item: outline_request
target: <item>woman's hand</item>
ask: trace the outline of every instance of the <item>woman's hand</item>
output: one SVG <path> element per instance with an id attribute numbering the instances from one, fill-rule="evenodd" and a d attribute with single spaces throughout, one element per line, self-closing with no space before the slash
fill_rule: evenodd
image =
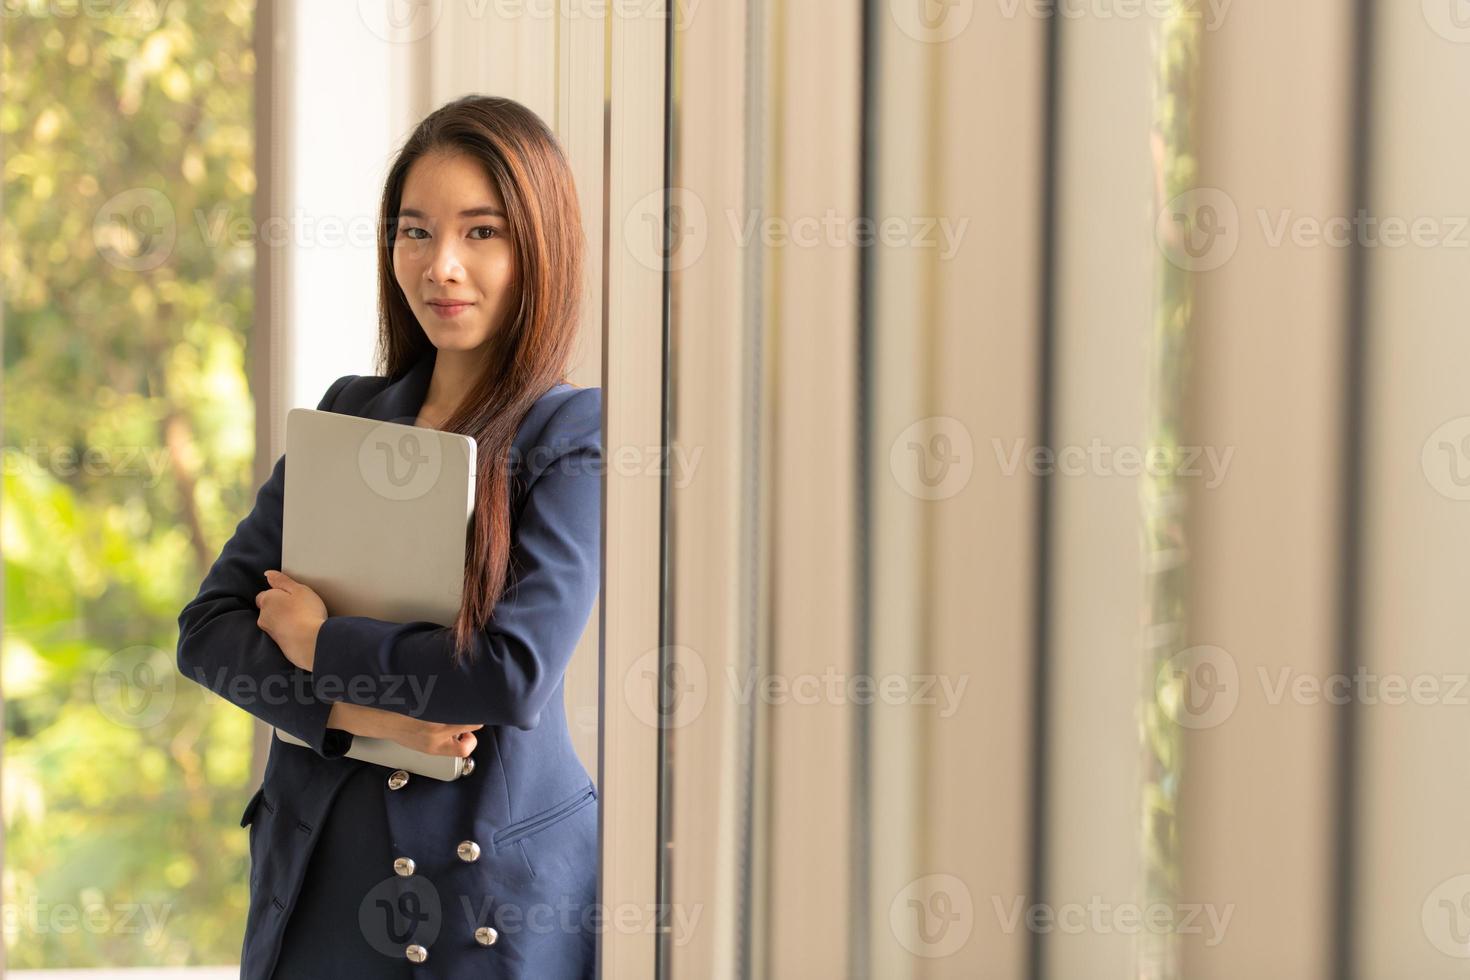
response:
<path id="1" fill-rule="evenodd" d="M 389 739 L 408 748 L 434 755 L 468 757 L 477 745 L 476 730 L 483 728 L 482 724 L 464 725 L 429 722 L 383 709 L 343 702 L 334 702 L 328 718 L 327 726 L 367 737 Z"/>
<path id="2" fill-rule="evenodd" d="M 325 604 L 314 590 L 278 570 L 272 569 L 265 572 L 265 577 L 272 587 L 257 594 L 254 602 L 261 611 L 257 621 L 260 628 L 269 634 L 292 663 L 308 672 L 313 669 L 317 633 L 328 616 Z"/>

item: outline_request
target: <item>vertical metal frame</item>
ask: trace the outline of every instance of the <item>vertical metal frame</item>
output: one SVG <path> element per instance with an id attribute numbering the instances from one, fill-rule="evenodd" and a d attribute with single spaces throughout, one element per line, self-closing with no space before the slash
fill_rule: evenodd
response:
<path id="1" fill-rule="evenodd" d="M 279 0 L 259 0 L 256 8 L 253 47 L 256 63 L 254 113 L 256 190 L 252 200 L 254 227 L 265 228 L 270 217 L 287 213 L 292 134 L 289 75 L 294 37 L 290 5 Z M 262 235 L 255 238 L 254 293 L 255 298 L 251 337 L 250 390 L 254 393 L 255 431 L 254 486 L 265 484 L 277 458 L 285 451 L 284 416 L 290 406 L 286 401 L 290 259 L 288 249 L 273 245 Z M 258 784 L 263 777 L 271 738 L 271 728 L 258 720 L 253 725 L 251 785 Z"/>
<path id="2" fill-rule="evenodd" d="M 757 669 L 761 599 L 758 566 L 764 473 L 760 460 L 761 252 L 741 245 L 727 232 L 726 214 L 747 214 L 761 194 L 760 142 L 752 137 L 762 113 L 761 2 L 741 1 L 703 7 L 671 36 L 670 207 L 670 336 L 667 639 L 665 670 L 672 672 L 661 716 L 664 720 L 661 894 L 671 909 L 670 928 L 661 936 L 659 976 L 730 980 L 752 976 L 750 918 L 760 914 L 750 895 L 749 839 L 752 832 L 751 740 L 754 735 L 754 705 L 728 698 L 727 676 L 745 677 Z"/>
<path id="3" fill-rule="evenodd" d="M 632 235 L 658 229 L 652 255 L 662 257 L 665 221 L 665 74 L 666 24 L 660 17 L 623 17 L 607 4 L 608 78 L 603 350 L 605 451 L 603 581 L 600 628 L 603 639 L 601 740 L 599 750 L 599 783 L 606 788 L 600 808 L 601 879 L 599 899 L 608 922 L 599 949 L 599 974 L 604 977 L 654 976 L 657 934 L 651 927 L 629 932 L 616 928 L 619 913 L 655 908 L 658 898 L 659 727 L 648 720 L 657 716 L 659 686 L 636 682 L 649 667 L 662 677 L 663 511 L 664 478 L 658 466 L 628 465 L 664 448 L 665 338 L 665 277 L 663 267 Z"/>
<path id="4" fill-rule="evenodd" d="M 1190 445 L 1237 449 L 1227 477 L 1215 490 L 1196 486 L 1189 503 L 1191 642 L 1202 647 L 1196 659 L 1239 679 L 1218 693 L 1237 699 L 1187 731 L 1179 808 L 1183 843 L 1181 901 L 1232 915 L 1222 942 L 1205 930 L 1182 937 L 1182 975 L 1203 980 L 1259 974 L 1324 978 L 1333 965 L 1335 788 L 1337 707 L 1325 700 L 1267 699 L 1264 681 L 1281 673 L 1328 677 L 1338 666 L 1336 570 L 1341 557 L 1341 416 L 1348 263 L 1345 250 L 1287 238 L 1275 244 L 1262 229 L 1281 215 L 1340 215 L 1350 198 L 1350 120 L 1342 93 L 1351 91 L 1354 22 L 1329 2 L 1302 0 L 1287 18 L 1273 4 L 1237 3 L 1220 25 L 1202 36 L 1200 187 L 1239 238 L 1231 253 L 1225 244 L 1196 271 L 1198 321 L 1187 425 Z"/>
<path id="5" fill-rule="evenodd" d="M 1156 18 L 1051 19 L 1054 94 L 1052 179 L 1050 360 L 1044 382 L 1051 446 L 1060 452 L 1099 443 L 1116 450 L 1147 448 L 1152 370 L 1157 265 L 1162 261 L 1154 237 L 1155 181 L 1153 147 Z M 1035 829 L 1040 852 L 1035 899 L 1056 907 L 1085 906 L 1096 898 L 1114 908 L 1143 904 L 1143 825 L 1139 735 L 1140 666 L 1146 657 L 1139 613 L 1148 605 L 1141 500 L 1147 477 L 1088 467 L 1051 476 L 1045 543 L 1046 590 L 1039 614 L 1048 620 L 1043 656 L 1045 736 L 1039 750 L 1039 778 L 1046 781 Z M 1035 976 L 1136 976 L 1142 973 L 1143 938 L 1116 928 L 1037 931 Z"/>
<path id="6" fill-rule="evenodd" d="M 1470 188 L 1462 168 L 1470 143 L 1466 126 L 1444 124 L 1462 112 L 1470 73 L 1470 28 L 1460 7 L 1449 3 L 1409 5 L 1361 0 L 1357 61 L 1357 119 L 1367 115 L 1370 139 L 1354 146 L 1359 172 L 1351 203 L 1381 223 L 1374 247 L 1355 249 L 1350 313 L 1356 318 L 1344 371 L 1344 410 L 1346 478 L 1359 480 L 1357 550 L 1347 552 L 1343 570 L 1342 667 L 1374 679 L 1375 701 L 1353 704 L 1345 750 L 1354 780 L 1343 788 L 1354 820 L 1342 833 L 1349 866 L 1338 880 L 1348 909 L 1339 909 L 1337 940 L 1346 948 L 1348 980 L 1398 975 L 1437 980 L 1465 975 L 1468 896 L 1470 892 L 1470 789 L 1464 747 L 1470 743 L 1464 602 L 1470 511 L 1466 498 L 1464 438 L 1470 407 L 1462 370 L 1470 356 L 1470 301 L 1463 272 L 1470 249 Z M 1390 221 L 1423 231 L 1391 246 Z"/>

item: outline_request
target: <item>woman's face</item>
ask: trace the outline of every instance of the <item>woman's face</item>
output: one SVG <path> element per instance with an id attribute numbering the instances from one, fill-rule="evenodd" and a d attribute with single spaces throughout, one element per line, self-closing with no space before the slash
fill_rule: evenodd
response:
<path id="1" fill-rule="evenodd" d="M 504 204 L 493 183 L 477 162 L 463 154 L 437 152 L 424 155 L 412 164 L 405 179 L 393 252 L 394 275 L 420 325 L 437 349 L 471 351 L 483 347 L 504 322 L 514 302 L 516 271 Z"/>

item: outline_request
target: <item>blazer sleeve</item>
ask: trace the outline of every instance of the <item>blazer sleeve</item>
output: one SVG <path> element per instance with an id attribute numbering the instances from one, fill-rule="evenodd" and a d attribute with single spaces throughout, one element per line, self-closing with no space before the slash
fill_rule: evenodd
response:
<path id="1" fill-rule="evenodd" d="M 546 703 L 557 689 L 587 622 L 600 585 L 601 506 L 601 389 L 579 389 L 554 411 L 530 450 L 526 471 L 529 481 L 518 516 L 512 521 L 511 584 L 497 602 L 489 622 L 477 634 L 464 664 L 457 666 L 451 661 L 452 629 L 425 621 L 397 623 L 361 616 L 329 616 L 318 632 L 312 676 L 319 697 L 378 707 L 434 722 L 534 728 Z M 551 461 L 537 472 L 540 460 Z"/>
<path id="2" fill-rule="evenodd" d="M 315 696 L 309 674 L 291 663 L 271 636 L 259 627 L 255 595 L 269 586 L 263 571 L 280 567 L 285 454 L 276 461 L 269 479 L 259 488 L 253 510 L 240 522 L 206 576 L 196 596 L 183 609 L 179 617 L 178 668 L 186 676 L 266 722 L 301 739 L 325 759 L 343 756 L 352 745 L 352 733 L 326 727 L 332 704 Z M 332 384 L 316 408 L 329 411 L 339 392 L 357 376 L 348 374 Z"/>

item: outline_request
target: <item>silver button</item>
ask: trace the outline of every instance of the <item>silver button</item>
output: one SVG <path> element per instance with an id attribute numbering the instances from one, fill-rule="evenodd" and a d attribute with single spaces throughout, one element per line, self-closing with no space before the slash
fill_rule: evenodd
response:
<path id="1" fill-rule="evenodd" d="M 491 946 L 495 944 L 498 938 L 498 933 L 493 927 L 483 926 L 476 929 L 474 935 L 476 941 L 483 946 Z"/>
<path id="2" fill-rule="evenodd" d="M 426 961 L 428 955 L 427 950 L 424 946 L 416 944 L 411 944 L 405 948 L 405 955 L 408 960 L 416 964 L 422 963 Z"/>
<path id="3" fill-rule="evenodd" d="M 409 782 L 409 773 L 404 770 L 400 769 L 395 771 L 388 777 L 387 784 L 390 790 L 399 790 Z"/>
<path id="4" fill-rule="evenodd" d="M 460 777 L 468 776 L 474 771 L 475 763 L 473 757 L 466 757 L 464 761 L 464 765 L 460 773 Z"/>
<path id="5" fill-rule="evenodd" d="M 473 862 L 477 860 L 481 853 L 479 845 L 470 839 L 459 843 L 457 847 L 457 855 L 462 861 L 469 862 Z"/>
<path id="6" fill-rule="evenodd" d="M 415 863 L 411 858 L 405 857 L 400 857 L 395 860 L 393 865 L 395 873 L 401 876 L 409 876 L 413 874 L 415 869 Z"/>

